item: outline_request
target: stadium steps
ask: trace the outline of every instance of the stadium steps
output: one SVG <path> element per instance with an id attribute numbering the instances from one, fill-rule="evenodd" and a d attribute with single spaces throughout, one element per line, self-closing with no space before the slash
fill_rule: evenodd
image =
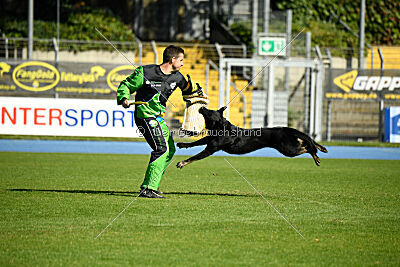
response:
<path id="1" fill-rule="evenodd" d="M 400 69 L 400 47 L 390 46 L 381 46 L 381 50 L 384 60 L 384 68 L 387 69 Z M 374 55 L 374 63 L 373 65 L 374 69 L 380 69 L 381 65 L 381 62 L 378 50 L 378 47 L 373 47 Z M 367 68 L 371 69 L 371 65 L 372 55 L 370 48 L 368 51 L 367 62 Z"/>
<path id="2" fill-rule="evenodd" d="M 199 83 L 205 90 L 206 79 L 205 68 L 208 60 L 203 50 L 195 44 L 191 47 L 183 46 L 185 53 L 184 65 L 181 70 L 181 72 L 185 77 L 189 74 L 194 84 Z M 247 100 L 247 116 L 246 125 L 243 125 L 243 104 L 239 95 L 230 105 L 230 120 L 232 123 L 241 127 L 250 127 L 251 99 L 252 93 L 250 88 L 246 88 L 243 92 Z M 172 112 L 172 117 L 178 120 L 181 125 L 183 121 L 184 110 L 186 105 L 187 104 L 183 101 L 180 90 L 176 90 L 171 96 L 167 105 L 168 109 Z M 210 69 L 209 73 L 208 94 L 210 100 L 209 109 L 217 109 L 219 106 L 219 92 L 218 71 Z M 154 54 L 150 46 L 142 51 L 143 53 L 142 64 L 154 64 Z M 242 80 L 238 77 L 232 76 L 237 88 L 240 90 L 246 86 L 248 82 L 246 80 Z M 157 48 L 159 65 L 162 60 L 162 54 L 166 46 L 158 45 Z M 232 99 L 237 93 L 231 86 L 230 91 L 230 98 Z"/>

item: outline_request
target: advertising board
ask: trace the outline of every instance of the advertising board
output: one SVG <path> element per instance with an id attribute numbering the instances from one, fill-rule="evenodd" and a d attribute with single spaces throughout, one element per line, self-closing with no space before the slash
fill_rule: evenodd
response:
<path id="1" fill-rule="evenodd" d="M 325 94 L 325 99 L 350 100 L 357 100 L 361 101 L 368 100 L 373 100 L 375 101 L 380 99 L 400 101 L 400 70 L 354 70 L 332 69 L 331 75 L 326 75 Z"/>
<path id="2" fill-rule="evenodd" d="M 400 107 L 388 107 L 390 108 L 385 108 L 385 141 L 387 142 L 396 143 L 400 143 Z"/>
<path id="3" fill-rule="evenodd" d="M 62 62 L 55 64 L 54 62 L 32 61 L 18 62 L 20 61 L 0 61 L 0 92 L 11 92 L 14 94 L 25 94 L 30 93 L 34 94 L 39 92 L 43 95 L 56 95 L 54 94 L 65 95 L 78 94 L 83 96 L 88 95 L 114 95 L 121 81 L 131 74 L 132 74 L 135 67 L 130 65 L 103 64 Z"/>
<path id="4" fill-rule="evenodd" d="M 86 136 L 109 137 L 141 137 L 140 133 L 134 122 L 134 111 L 133 107 L 128 109 L 118 106 L 115 100 L 70 99 L 41 98 L 19 97 L 0 97 L 0 134 L 15 135 L 44 135 L 67 136 Z"/>

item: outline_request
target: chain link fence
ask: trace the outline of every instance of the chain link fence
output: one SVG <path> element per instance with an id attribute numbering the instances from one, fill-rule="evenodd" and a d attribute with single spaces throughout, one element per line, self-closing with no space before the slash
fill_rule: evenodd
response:
<path id="1" fill-rule="evenodd" d="M 129 61 L 135 65 L 160 63 L 162 59 L 162 50 L 171 43 L 151 42 L 112 42 L 118 52 L 106 41 L 84 41 L 70 40 L 34 39 L 33 60 L 53 62 L 82 62 L 122 64 L 130 64 Z M 324 100 L 323 108 L 323 138 L 330 140 L 379 140 L 382 133 L 380 121 L 382 121 L 381 112 L 382 107 L 396 106 L 400 105 L 397 101 L 384 100 L 381 104 L 377 101 Z M 304 111 L 307 103 L 308 94 L 305 89 L 305 77 L 306 69 L 293 69 L 277 68 L 275 86 L 278 91 L 285 91 L 285 73 L 288 72 L 288 85 L 287 89 L 288 101 L 288 121 L 290 126 L 305 130 L 306 126 L 304 122 L 307 116 Z M 357 55 L 357 49 L 329 48 L 322 47 L 318 49 L 314 46 L 309 52 L 305 45 L 306 33 L 301 33 L 292 44 L 290 52 L 292 57 L 304 58 L 309 54 L 309 58 L 323 61 L 326 65 L 325 74 L 325 79 L 331 81 L 335 78 L 330 71 L 330 67 L 348 70 L 357 68 L 358 64 Z M 221 56 L 237 58 L 252 57 L 253 53 L 249 48 L 238 45 L 221 45 L 198 43 L 175 43 L 186 50 L 185 57 L 189 62 L 189 71 L 204 73 L 207 61 L 211 59 L 217 65 Z M 27 38 L 0 38 L 0 58 L 10 60 L 27 60 Z M 366 70 L 373 67 L 376 71 L 381 67 L 399 69 L 397 57 L 400 53 L 396 52 L 398 48 L 384 48 L 382 53 L 383 62 L 379 56 L 379 50 L 374 51 L 374 58 L 370 53 L 366 53 Z M 253 74 L 249 68 L 236 67 L 232 73 L 237 75 L 232 79 L 251 80 Z M 282 16 L 277 20 L 282 22 L 286 19 L 285 13 L 282 12 L 275 16 Z M 275 28 L 280 31 L 282 27 L 278 22 L 276 26 L 270 25 L 270 29 Z M 257 89 L 266 89 L 260 84 Z M 271 57 L 265 59 L 266 65 Z M 103 98 L 112 98 L 110 95 Z M 297 35 L 293 32 L 292 37 Z M 260 82 L 262 84 L 262 73 Z"/>

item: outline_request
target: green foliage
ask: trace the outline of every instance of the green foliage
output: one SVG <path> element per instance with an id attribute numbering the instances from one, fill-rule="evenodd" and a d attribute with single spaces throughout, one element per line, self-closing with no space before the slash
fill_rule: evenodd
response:
<path id="1" fill-rule="evenodd" d="M 2 34 L 6 37 L 27 37 L 28 33 L 27 32 L 27 24 L 26 20 L 18 20 L 18 19 L 7 16 L 0 16 L 0 28 L 2 32 Z"/>
<path id="2" fill-rule="evenodd" d="M 293 9 L 294 21 L 295 24 L 303 25 L 311 29 L 315 29 L 315 23 L 325 23 L 329 21 L 339 29 L 346 31 L 331 14 L 331 12 L 335 13 L 339 18 L 351 27 L 354 31 L 358 32 L 359 27 L 360 5 L 359 1 L 344 0 L 346 1 L 338 0 L 281 0 L 276 3 L 276 8 L 283 10 L 289 9 Z M 400 1 L 371 0 L 367 1 L 365 23 L 366 40 L 373 44 L 400 45 Z M 333 33 L 327 33 L 318 38 L 322 39 L 328 37 Z M 313 31 L 313 36 L 317 35 Z"/>
<path id="3" fill-rule="evenodd" d="M 317 44 L 322 47 L 350 47 L 355 46 L 359 43 L 356 37 L 350 33 L 342 30 L 332 23 L 321 21 L 310 21 L 306 30 L 312 32 L 312 46 Z"/>
<path id="4" fill-rule="evenodd" d="M 133 34 L 129 27 L 121 22 L 118 18 L 109 16 L 105 12 L 100 10 L 95 11 L 90 13 L 85 13 L 81 14 L 79 13 L 71 14 L 67 22 L 68 26 L 64 35 L 70 37 L 67 39 L 78 40 L 103 40 L 103 38 L 99 35 L 95 29 L 95 27 L 103 34 L 109 39 L 115 41 L 134 41 Z"/>
<path id="5" fill-rule="evenodd" d="M 359 1 L 321 0 L 281 0 L 273 4 L 273 8 L 282 10 L 293 9 L 293 32 L 300 32 L 304 27 L 306 31 L 312 32 L 312 46 L 318 45 L 321 47 L 331 47 L 341 48 L 331 50 L 332 55 L 345 57 L 357 53 L 358 47 L 358 38 L 343 27 L 331 13 L 335 14 L 351 28 L 355 32 L 359 32 L 359 16 L 360 12 Z M 372 44 L 389 45 L 400 45 L 400 1 L 395 1 L 372 0 L 367 2 L 365 25 L 366 41 Z M 233 23 L 231 29 L 246 45 L 252 47 L 251 38 L 251 23 Z M 272 20 L 271 25 L 278 22 Z"/>
<path id="6" fill-rule="evenodd" d="M 345 57 L 351 55 L 356 55 L 357 50 L 353 48 L 358 47 L 358 39 L 351 33 L 342 29 L 337 25 L 333 23 L 322 21 L 310 21 L 308 25 L 304 30 L 304 32 L 309 31 L 313 34 L 311 35 L 312 41 L 312 48 L 316 45 L 322 48 L 323 47 L 336 48 L 338 49 L 330 49 L 332 56 Z M 293 32 L 300 32 L 304 27 L 298 24 L 294 24 L 293 28 Z"/>
<path id="7" fill-rule="evenodd" d="M 94 10 L 88 13 L 71 13 L 65 23 L 60 23 L 60 39 L 75 40 L 104 40 L 95 29 L 96 28 L 111 41 L 134 41 L 134 36 L 129 26 L 124 24 L 119 18 L 110 15 L 102 10 Z M 27 37 L 27 22 L 28 21 L 9 17 L 2 17 L 0 20 L 0 27 L 7 38 L 8 37 Z M 46 39 L 50 39 L 56 36 L 57 27 L 56 22 L 50 21 L 34 20 L 34 38 Z M 86 47 L 80 46 L 75 48 L 78 50 L 84 50 Z"/>
<path id="8" fill-rule="evenodd" d="M 252 31 L 250 27 L 248 26 L 251 24 L 244 22 L 236 22 L 231 25 L 230 29 L 234 35 L 235 34 L 247 47 L 253 47 L 252 36 Z"/>

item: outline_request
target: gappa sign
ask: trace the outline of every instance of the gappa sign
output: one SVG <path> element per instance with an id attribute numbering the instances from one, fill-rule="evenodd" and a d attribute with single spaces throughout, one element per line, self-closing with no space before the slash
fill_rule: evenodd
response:
<path id="1" fill-rule="evenodd" d="M 338 99 L 361 100 L 376 100 L 380 98 L 387 100 L 400 100 L 400 70 L 386 70 L 382 72 L 375 70 L 353 70 L 343 73 L 343 70 L 332 69 L 333 77 L 333 81 L 330 81 L 326 88 L 328 88 L 325 94 L 325 99 Z"/>

